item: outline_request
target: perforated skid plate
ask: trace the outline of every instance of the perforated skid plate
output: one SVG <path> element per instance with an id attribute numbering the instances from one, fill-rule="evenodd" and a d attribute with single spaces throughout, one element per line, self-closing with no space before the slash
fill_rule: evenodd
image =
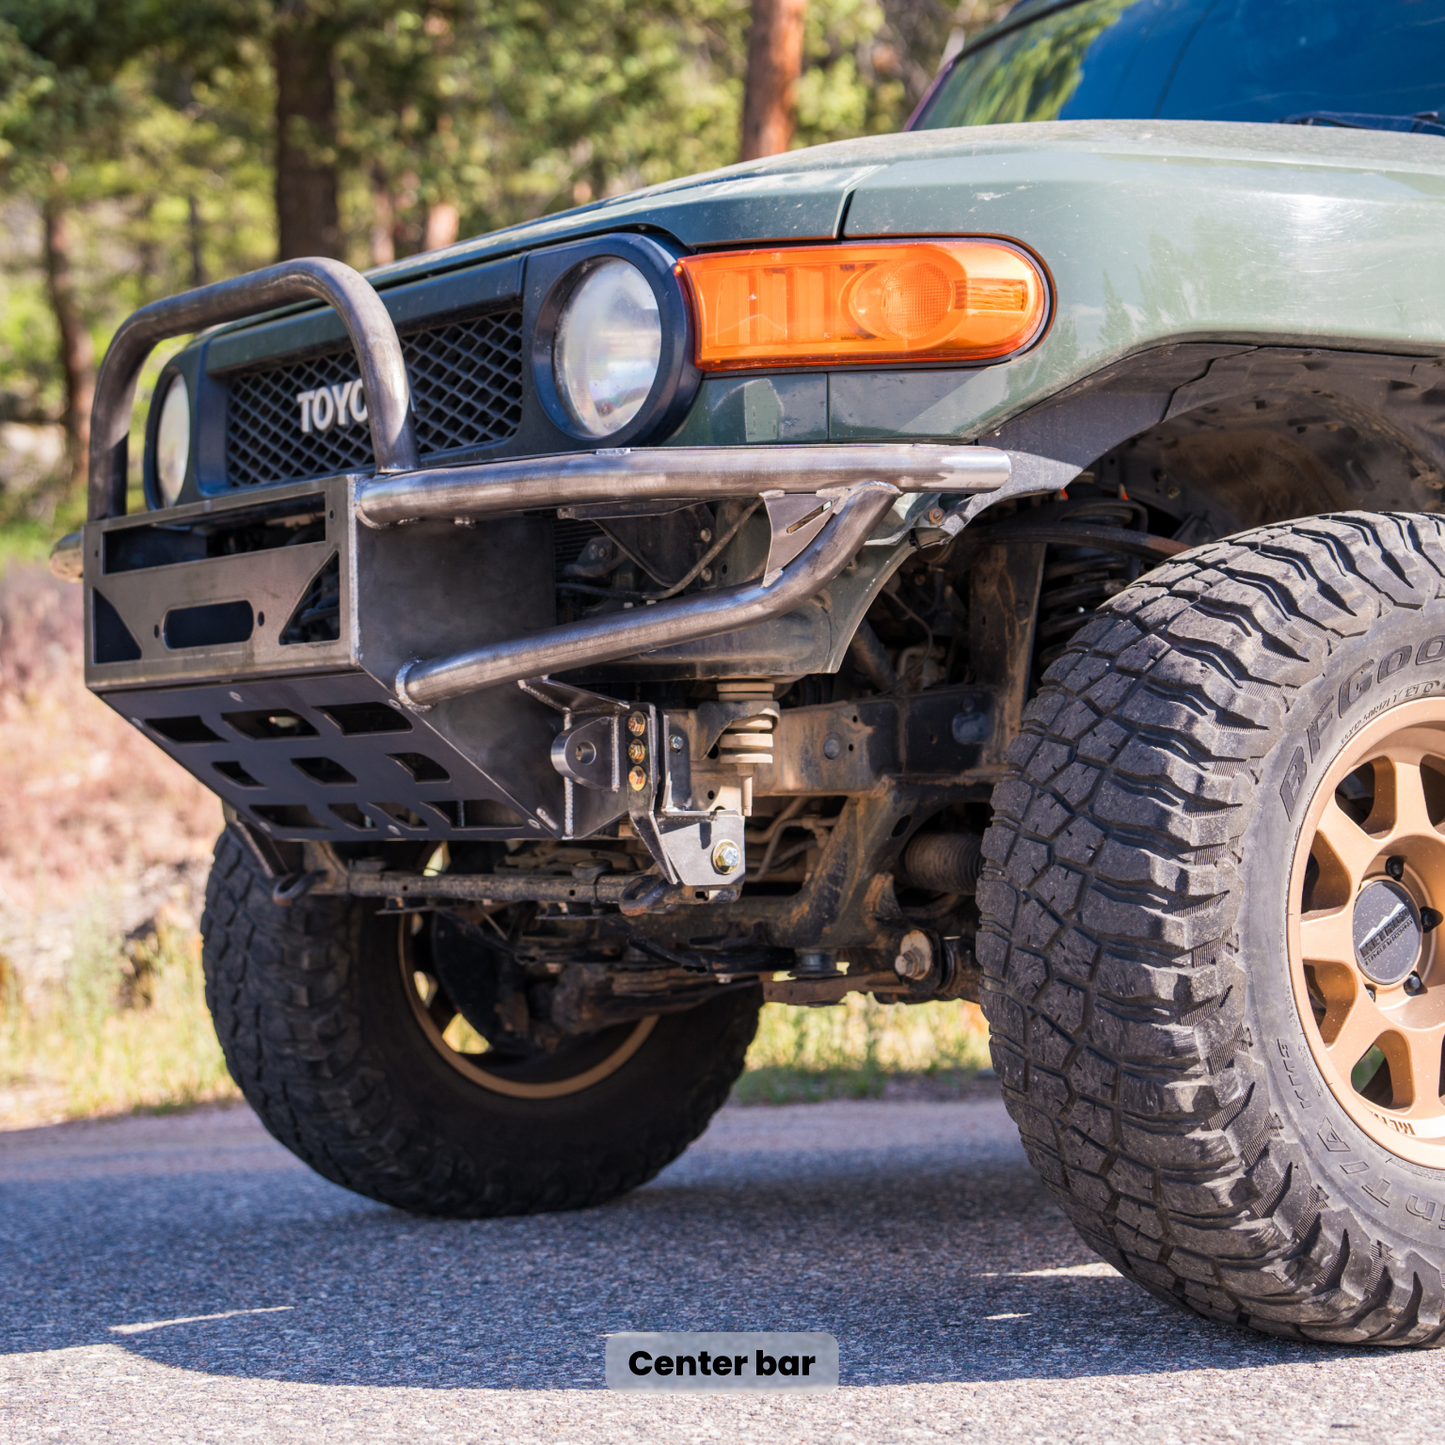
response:
<path id="1" fill-rule="evenodd" d="M 529 832 L 514 802 L 421 716 L 400 711 L 383 687 L 365 674 L 353 673 L 300 679 L 237 681 L 234 685 L 140 690 L 106 694 L 103 699 L 251 821 L 276 838 L 349 841 L 441 838 L 480 839 L 524 836 Z"/>
<path id="2" fill-rule="evenodd" d="M 486 688 L 416 714 L 397 707 L 393 681 L 404 662 L 514 637 L 552 622 L 552 522 L 546 517 L 497 518 L 482 528 L 458 528 L 446 520 L 378 530 L 350 524 L 356 480 L 337 479 L 250 491 L 170 509 L 161 530 L 150 513 L 89 523 L 85 530 L 88 685 L 192 773 L 274 837 L 366 840 L 532 837 L 560 832 L 565 812 L 563 781 L 549 761 L 561 714 L 516 687 Z M 231 616 L 255 617 L 250 636 L 176 636 L 176 618 Z M 314 613 L 328 623 L 320 637 L 293 636 L 301 617 Z M 285 518 L 307 517 L 306 541 L 285 545 Z M 218 538 L 252 549 L 197 557 Z M 267 517 L 281 519 L 279 539 L 261 535 Z"/>
<path id="3" fill-rule="evenodd" d="M 521 311 L 496 312 L 400 335 L 410 381 L 419 450 L 424 457 L 500 442 L 515 434 L 521 419 L 522 373 Z M 227 421 L 227 479 L 234 485 L 246 486 L 365 469 L 374 464 L 369 434 L 365 425 L 331 426 L 326 432 L 303 433 L 297 395 L 355 379 L 359 373 L 352 348 L 345 346 L 285 365 L 232 373 Z"/>

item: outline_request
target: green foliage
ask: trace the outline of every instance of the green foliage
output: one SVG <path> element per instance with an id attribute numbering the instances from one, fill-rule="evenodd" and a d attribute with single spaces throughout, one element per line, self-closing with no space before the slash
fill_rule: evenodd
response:
<path id="1" fill-rule="evenodd" d="M 0 245 L 0 420 L 41 419 L 59 415 L 61 379 L 56 356 L 52 321 L 42 281 L 27 247 L 14 245 L 17 234 L 32 217 L 24 215 L 18 207 L 8 207 L 0 213 L 0 226 L 8 239 Z"/>
<path id="2" fill-rule="evenodd" d="M 890 1078 L 924 1075 L 968 1078 L 989 1065 L 987 1032 L 977 1007 L 962 1003 L 937 1002 L 919 1005 L 886 1005 L 856 993 L 837 1006 L 822 1008 L 769 1005 L 762 1012 L 757 1035 L 747 1055 L 746 1071 L 734 1089 L 734 1098 L 741 1103 L 810 1102 L 825 1099 L 874 1097 L 882 1093 Z"/>
<path id="3" fill-rule="evenodd" d="M 148 939 L 125 947 L 109 934 L 99 914 L 77 931 L 74 954 L 62 985 L 27 1000 L 0 957 L 0 1091 L 21 1100 L 34 1097 L 57 1115 L 71 1117 L 181 1107 L 205 1101 L 236 1099 L 205 1003 L 199 939 L 163 921 Z"/>
<path id="4" fill-rule="evenodd" d="M 475 0 L 453 0 L 423 11 L 391 6 L 339 46 L 342 157 L 349 175 L 348 214 L 354 246 L 364 243 L 377 187 L 385 188 L 412 230 L 410 250 L 419 242 L 419 212 L 440 201 L 460 208 L 463 234 L 484 231 L 586 200 L 732 160 L 739 98 L 737 47 L 746 12 L 738 0 L 640 4 L 609 0 L 481 5 Z"/>

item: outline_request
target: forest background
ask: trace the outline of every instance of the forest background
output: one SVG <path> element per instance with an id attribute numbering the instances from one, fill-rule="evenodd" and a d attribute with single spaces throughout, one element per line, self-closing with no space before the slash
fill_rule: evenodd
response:
<path id="1" fill-rule="evenodd" d="M 801 27 L 801 63 L 781 144 L 797 147 L 899 129 L 945 58 L 1009 7 L 1000 0 L 434 0 L 422 5 L 361 0 L 0 0 L 0 555 L 39 554 L 77 519 L 94 367 L 117 323 L 145 302 L 297 254 L 331 254 L 363 268 L 657 182 L 730 164 L 743 152 L 745 88 L 768 69 L 749 65 L 749 42 L 787 46 L 789 25 Z"/>

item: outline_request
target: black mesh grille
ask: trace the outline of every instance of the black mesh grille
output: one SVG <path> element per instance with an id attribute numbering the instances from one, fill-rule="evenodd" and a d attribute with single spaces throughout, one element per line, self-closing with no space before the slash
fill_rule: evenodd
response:
<path id="1" fill-rule="evenodd" d="M 401 341 L 410 380 L 419 451 L 424 456 L 502 441 L 514 434 L 521 420 L 521 311 L 507 311 L 402 334 Z M 230 378 L 227 436 L 227 477 L 233 485 L 252 485 L 368 468 L 374 463 L 366 424 L 334 425 L 324 432 L 303 433 L 297 394 L 345 384 L 359 375 L 353 352 L 349 345 L 292 364 L 237 373 Z"/>

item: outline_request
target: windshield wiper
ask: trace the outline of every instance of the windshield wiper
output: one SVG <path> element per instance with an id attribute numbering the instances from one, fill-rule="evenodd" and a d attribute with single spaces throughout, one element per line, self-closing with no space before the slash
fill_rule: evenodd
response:
<path id="1" fill-rule="evenodd" d="M 1402 116 L 1324 111 L 1313 111 L 1285 117 L 1278 123 L 1301 125 L 1319 125 L 1335 127 L 1445 136 L 1445 126 L 1438 111 L 1423 112 Z"/>

